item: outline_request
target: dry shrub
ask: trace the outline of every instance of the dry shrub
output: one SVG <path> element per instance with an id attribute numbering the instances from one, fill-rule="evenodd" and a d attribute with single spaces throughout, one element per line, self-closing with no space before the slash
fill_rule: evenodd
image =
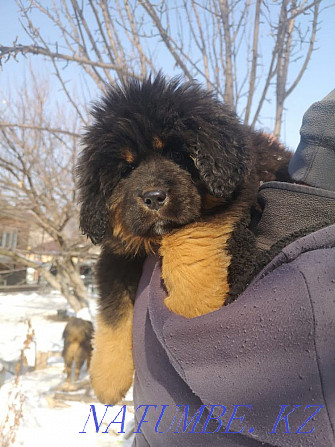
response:
<path id="1" fill-rule="evenodd" d="M 25 351 L 34 340 L 34 332 L 32 328 L 30 320 L 27 320 L 27 333 L 20 354 L 20 358 L 16 365 L 15 372 L 15 379 L 12 387 L 8 394 L 8 402 L 7 411 L 4 417 L 0 422 L 0 447 L 8 447 L 14 444 L 17 432 L 22 421 L 23 415 L 23 406 L 26 397 L 20 388 L 20 376 L 23 368 L 26 363 L 25 355 Z"/>

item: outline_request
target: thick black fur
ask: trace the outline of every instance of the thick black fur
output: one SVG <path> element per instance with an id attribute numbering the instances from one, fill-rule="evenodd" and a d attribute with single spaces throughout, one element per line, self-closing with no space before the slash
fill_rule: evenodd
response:
<path id="1" fill-rule="evenodd" d="M 263 134 L 255 132 L 240 123 L 235 113 L 194 82 L 183 83 L 175 79 L 168 81 L 161 75 L 153 79 L 149 77 L 142 82 L 132 79 L 119 86 L 110 86 L 103 97 L 93 108 L 93 124 L 88 127 L 83 141 L 84 147 L 79 159 L 77 171 L 81 205 L 80 228 L 96 245 L 101 243 L 103 247 L 97 270 L 100 293 L 101 313 L 106 323 L 116 325 L 121 318 L 124 298 L 134 299 L 143 261 L 147 252 L 158 247 L 161 236 L 188 223 L 201 220 L 202 216 L 222 210 L 239 197 L 248 202 L 251 208 L 256 201 L 256 194 L 260 181 L 288 179 L 287 165 L 291 155 L 275 143 L 270 143 Z M 245 253 L 252 252 L 254 246 L 248 229 L 249 215 L 246 215 L 237 231 L 244 230 L 243 236 L 233 235 L 230 247 L 233 259 L 229 277 L 232 284 L 236 282 L 252 258 Z M 159 209 L 149 209 L 146 195 L 152 191 L 166 193 L 167 199 Z M 208 196 L 218 199 L 217 206 L 209 207 L 205 204 Z"/>
<path id="2" fill-rule="evenodd" d="M 104 317 L 105 321 L 110 323 L 117 324 L 118 320 L 122 320 L 123 307 L 124 303 L 122 298 L 126 295 L 133 303 L 142 271 L 142 267 L 145 257 L 140 254 L 131 258 L 127 256 L 116 254 L 110 246 L 104 246 L 100 258 L 97 264 L 96 273 L 99 282 L 100 302 L 100 311 Z"/>

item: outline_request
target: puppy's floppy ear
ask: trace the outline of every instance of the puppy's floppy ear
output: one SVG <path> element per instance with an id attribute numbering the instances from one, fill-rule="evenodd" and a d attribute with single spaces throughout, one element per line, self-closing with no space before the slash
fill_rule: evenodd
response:
<path id="1" fill-rule="evenodd" d="M 234 113 L 223 105 L 218 115 L 210 118 L 207 123 L 199 123 L 199 127 L 196 147 L 194 151 L 194 162 L 197 169 L 202 180 L 206 185 L 209 191 L 213 196 L 228 199 L 231 195 L 242 182 L 248 170 L 249 151 L 247 145 L 244 127 L 239 121 Z"/>
<path id="2" fill-rule="evenodd" d="M 99 244 L 103 239 L 105 234 L 108 221 L 108 212 L 105 199 L 102 193 L 97 194 L 99 195 L 89 196 L 82 199 L 82 203 L 80 211 L 80 227 L 83 233 L 87 235 L 91 240 L 93 244 Z"/>
<path id="3" fill-rule="evenodd" d="M 80 228 L 91 240 L 95 244 L 102 242 L 105 234 L 108 222 L 108 210 L 105 197 L 101 187 L 100 178 L 100 169 L 97 162 L 91 154 L 95 152 L 93 147 L 87 145 L 82 152 L 79 157 L 76 170 L 77 178 L 77 187 L 79 190 L 79 202 L 81 203 L 80 214 Z"/>

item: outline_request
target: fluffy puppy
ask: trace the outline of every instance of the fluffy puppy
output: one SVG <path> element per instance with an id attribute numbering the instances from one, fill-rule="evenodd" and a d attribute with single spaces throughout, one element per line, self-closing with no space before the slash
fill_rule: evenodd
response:
<path id="1" fill-rule="evenodd" d="M 97 397 L 102 401 L 110 404 L 119 401 L 130 387 L 133 375 L 132 344 L 133 303 L 144 260 L 147 253 L 158 250 L 162 258 L 162 275 L 168 294 L 165 303 L 172 312 L 191 318 L 216 310 L 234 297 L 244 286 L 239 279 L 253 262 L 254 252 L 253 238 L 249 228 L 251 211 L 255 204 L 260 181 L 288 180 L 287 167 L 290 155 L 277 143 L 241 124 L 233 111 L 194 82 L 183 83 L 175 79 L 168 81 L 161 75 L 153 79 L 149 77 L 142 82 L 133 79 L 126 81 L 120 86 L 110 86 L 103 97 L 92 109 L 93 124 L 89 126 L 83 139 L 84 147 L 79 159 L 77 171 L 81 205 L 80 227 L 95 244 L 102 244 L 101 255 L 97 265 L 97 277 L 100 294 L 100 305 L 91 366 L 91 381 Z"/>

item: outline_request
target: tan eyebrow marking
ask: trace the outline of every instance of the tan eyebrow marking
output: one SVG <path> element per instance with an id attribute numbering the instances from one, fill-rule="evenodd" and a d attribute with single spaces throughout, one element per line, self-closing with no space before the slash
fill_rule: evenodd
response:
<path id="1" fill-rule="evenodd" d="M 161 139 L 159 137 L 155 136 L 153 139 L 153 143 L 154 149 L 161 150 L 163 147 L 163 143 Z"/>
<path id="2" fill-rule="evenodd" d="M 121 153 L 122 158 L 129 164 L 131 164 L 135 162 L 135 156 L 132 151 L 128 148 L 124 148 Z"/>

